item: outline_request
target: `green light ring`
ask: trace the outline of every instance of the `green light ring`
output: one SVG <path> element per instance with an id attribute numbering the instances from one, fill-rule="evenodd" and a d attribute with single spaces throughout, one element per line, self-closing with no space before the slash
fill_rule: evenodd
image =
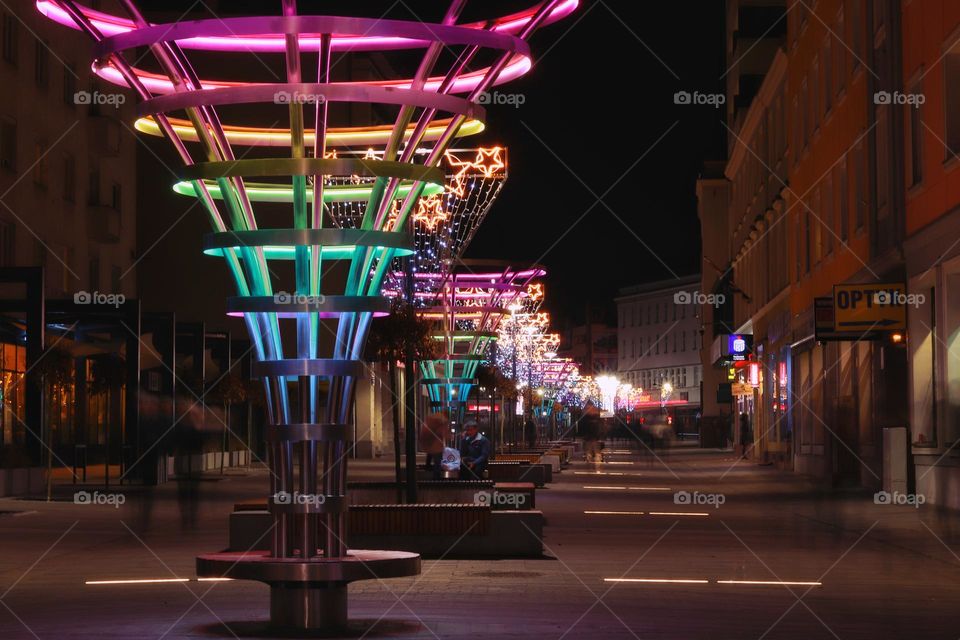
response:
<path id="1" fill-rule="evenodd" d="M 371 247 L 379 251 L 393 250 L 396 256 L 408 256 L 413 254 L 413 240 L 407 233 L 387 231 L 332 228 L 299 229 L 264 229 L 220 232 L 204 235 L 203 250 L 206 255 L 223 256 L 225 251 L 254 247 L 261 248 L 268 259 L 288 260 L 295 258 L 298 250 L 304 250 L 309 257 L 314 246 L 320 247 L 321 257 L 328 259 L 354 259 L 358 252 Z"/>

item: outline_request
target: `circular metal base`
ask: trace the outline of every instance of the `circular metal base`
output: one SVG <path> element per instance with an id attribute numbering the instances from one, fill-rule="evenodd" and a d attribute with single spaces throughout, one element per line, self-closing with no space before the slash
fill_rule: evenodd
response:
<path id="1" fill-rule="evenodd" d="M 198 556 L 196 560 L 197 575 L 202 578 L 223 577 L 259 581 L 267 583 L 347 583 L 358 580 L 395 578 L 419 575 L 422 566 L 419 554 L 399 551 L 359 550 L 349 550 L 347 557 L 327 558 L 320 556 L 306 560 L 295 558 L 274 558 L 268 551 L 222 552 Z"/>
<path id="2" fill-rule="evenodd" d="M 268 551 L 222 552 L 198 556 L 196 560 L 197 575 L 201 578 L 229 578 L 261 581 L 270 585 L 270 619 L 272 628 L 291 630 L 333 631 L 345 629 L 348 623 L 347 584 L 355 580 L 393 578 L 420 575 L 421 561 L 419 554 L 399 551 L 349 550 L 347 557 L 327 558 L 321 556 L 307 560 L 271 557 Z"/>
<path id="3" fill-rule="evenodd" d="M 310 587 L 302 585 L 272 585 L 270 591 L 270 626 L 278 629 L 315 630 L 335 631 L 348 629 L 348 602 L 346 585 L 330 587 Z"/>

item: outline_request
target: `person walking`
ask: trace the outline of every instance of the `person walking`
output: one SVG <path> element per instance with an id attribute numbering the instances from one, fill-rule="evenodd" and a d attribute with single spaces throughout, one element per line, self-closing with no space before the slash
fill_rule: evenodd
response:
<path id="1" fill-rule="evenodd" d="M 750 415 L 746 413 L 742 413 L 740 416 L 740 440 L 742 452 L 742 458 L 746 459 L 749 458 L 750 450 L 753 444 L 753 434 Z"/>

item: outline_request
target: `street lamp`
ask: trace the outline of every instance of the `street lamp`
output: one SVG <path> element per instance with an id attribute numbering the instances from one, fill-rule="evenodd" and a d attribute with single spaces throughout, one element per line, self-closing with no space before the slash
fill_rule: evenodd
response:
<path id="1" fill-rule="evenodd" d="M 619 380 L 615 376 L 609 375 L 604 375 L 596 378 L 595 381 L 599 388 L 601 393 L 602 403 L 605 417 L 609 417 L 613 415 L 615 408 L 614 404 L 617 390 L 620 384 Z"/>

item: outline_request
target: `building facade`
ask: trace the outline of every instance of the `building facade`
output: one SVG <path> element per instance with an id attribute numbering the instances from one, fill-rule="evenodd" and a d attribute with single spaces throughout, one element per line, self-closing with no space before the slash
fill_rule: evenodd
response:
<path id="1" fill-rule="evenodd" d="M 595 321 L 565 329 L 560 332 L 561 342 L 557 352 L 559 358 L 570 358 L 580 365 L 579 370 L 581 375 L 587 375 L 596 376 L 617 371 L 617 329 L 601 322 Z"/>
<path id="2" fill-rule="evenodd" d="M 786 194 L 789 227 L 791 343 L 790 377 L 794 469 L 832 483 L 879 487 L 882 480 L 883 428 L 906 426 L 906 359 L 903 347 L 881 340 L 854 339 L 818 341 L 815 329 L 815 301 L 832 299 L 834 285 L 871 282 L 902 282 L 903 201 L 901 111 L 875 96 L 899 91 L 901 73 L 897 65 L 900 50 L 899 1 L 822 0 L 814 6 L 800 5 L 788 13 L 787 83 L 789 146 L 789 188 Z"/>
<path id="3" fill-rule="evenodd" d="M 674 415 L 682 420 L 684 430 L 696 428 L 696 416 L 700 409 L 702 366 L 699 355 L 701 346 L 700 321 L 698 314 L 701 302 L 700 274 L 692 276 L 623 288 L 616 299 L 618 323 L 617 328 L 617 374 L 620 380 L 640 389 L 640 406 L 648 408 L 669 407 Z"/>
<path id="4" fill-rule="evenodd" d="M 916 491 L 925 495 L 928 502 L 960 509 L 960 382 L 960 364 L 955 356 L 960 324 L 960 169 L 960 46 L 960 6 L 947 0 L 902 3 L 903 54 L 902 59 L 903 94 L 913 99 L 897 108 L 903 113 L 904 162 L 902 166 L 906 189 L 906 239 L 904 246 L 908 292 L 913 293 L 916 304 L 908 304 L 909 400 L 909 441 Z"/>

